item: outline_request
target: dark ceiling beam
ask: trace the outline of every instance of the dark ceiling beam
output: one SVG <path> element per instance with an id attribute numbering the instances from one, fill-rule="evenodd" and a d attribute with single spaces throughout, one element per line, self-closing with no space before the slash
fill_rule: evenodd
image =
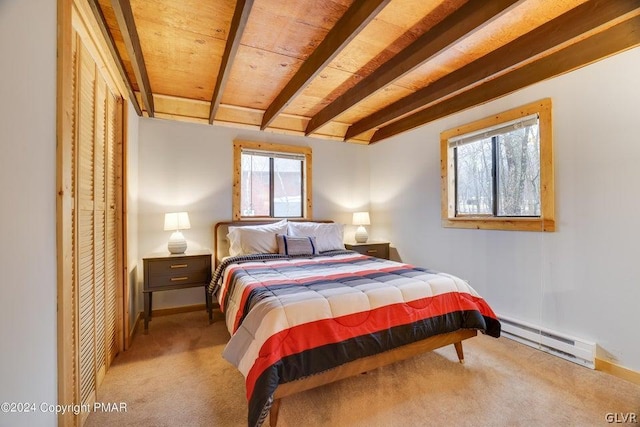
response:
<path id="1" fill-rule="evenodd" d="M 329 32 L 324 39 L 298 70 L 293 77 L 265 111 L 261 126 L 261 131 L 266 128 L 285 107 L 318 75 L 371 20 L 388 4 L 391 0 L 356 0 Z"/>
<path id="2" fill-rule="evenodd" d="M 622 0 L 618 1 L 594 0 L 582 4 L 522 36 L 510 43 L 449 74 L 406 97 L 401 99 L 362 119 L 350 126 L 345 136 L 345 140 L 352 139 L 363 133 L 421 108 L 446 96 L 454 95 L 459 91 L 482 83 L 514 67 L 523 65 L 531 59 L 572 39 L 614 21 L 624 15 L 638 9 L 640 5 L 637 0 Z"/>
<path id="3" fill-rule="evenodd" d="M 212 97 L 210 108 L 209 123 L 213 124 L 216 114 L 218 110 L 227 81 L 245 28 L 254 0 L 237 0 L 235 10 L 232 19 L 225 48 Z"/>
<path id="4" fill-rule="evenodd" d="M 356 85 L 348 90 L 312 117 L 307 126 L 305 133 L 309 135 L 342 113 L 371 95 L 422 64 L 453 43 L 472 33 L 479 27 L 503 12 L 518 0 L 471 0 L 457 10 L 420 37 L 414 42 Z"/>
<path id="5" fill-rule="evenodd" d="M 144 106 L 150 118 L 154 116 L 154 107 L 153 98 L 146 68 L 134 19 L 133 14 L 129 0 L 111 0 L 117 21 L 124 40 L 138 86 L 140 90 Z"/>
<path id="6" fill-rule="evenodd" d="M 110 53 L 123 80 L 129 94 L 129 98 L 138 116 L 142 116 L 142 111 L 136 96 L 130 79 L 124 67 L 123 62 L 115 45 L 115 42 L 110 31 L 109 31 L 107 23 L 101 8 L 98 3 L 98 0 L 89 0 L 89 4 L 93 12 L 101 31 L 103 37 L 107 42 Z"/>
<path id="7" fill-rule="evenodd" d="M 576 69 L 620 52 L 640 45 L 640 15 L 632 18 L 527 65 L 482 84 L 471 89 L 383 127 L 374 133 L 370 143 L 374 143 L 444 117 L 492 100 L 518 90 L 525 87 Z"/>

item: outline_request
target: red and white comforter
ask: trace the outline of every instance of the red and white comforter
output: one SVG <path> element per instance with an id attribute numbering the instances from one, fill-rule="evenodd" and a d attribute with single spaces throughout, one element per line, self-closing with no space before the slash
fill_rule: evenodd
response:
<path id="1" fill-rule="evenodd" d="M 500 324 L 490 307 L 466 282 L 454 276 L 408 265 L 349 252 L 343 252 L 333 255 L 322 255 L 310 258 L 270 258 L 253 260 L 249 257 L 230 259 L 223 263 L 224 271 L 217 271 L 213 279 L 220 278 L 211 288 L 216 291 L 231 337 L 222 356 L 237 367 L 245 377 L 249 407 L 249 426 L 260 425 L 268 413 L 274 390 L 278 385 L 318 373 L 361 357 L 379 353 L 438 334 L 464 329 L 476 329 L 495 337 L 500 336 Z"/>

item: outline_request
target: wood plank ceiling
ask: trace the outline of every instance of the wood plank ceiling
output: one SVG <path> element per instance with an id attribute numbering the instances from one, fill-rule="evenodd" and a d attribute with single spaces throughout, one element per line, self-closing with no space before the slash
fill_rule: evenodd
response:
<path id="1" fill-rule="evenodd" d="M 117 61 L 138 115 L 251 128 L 366 144 L 377 142 L 445 116 L 491 100 L 521 88 L 580 67 L 640 44 L 640 0 L 236 0 L 88 0 Z"/>

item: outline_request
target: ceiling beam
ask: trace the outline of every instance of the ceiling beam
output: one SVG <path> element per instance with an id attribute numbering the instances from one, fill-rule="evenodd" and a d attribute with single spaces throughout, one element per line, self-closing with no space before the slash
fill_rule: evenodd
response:
<path id="1" fill-rule="evenodd" d="M 516 0 L 494 0 L 490 1 L 476 0 L 471 0 L 457 10 L 420 37 L 414 42 L 356 85 L 348 90 L 312 117 L 306 129 L 306 135 L 310 134 L 337 116 L 366 98 L 422 64 L 448 46 L 470 34 L 487 22 L 502 13 L 516 2 Z"/>
<path id="2" fill-rule="evenodd" d="M 635 10 L 637 14 L 640 6 L 637 0 L 610 1 L 606 0 L 594 0 L 584 3 L 535 29 L 504 46 L 445 76 L 408 96 L 401 99 L 362 119 L 350 126 L 345 136 L 346 141 L 365 132 L 426 106 L 447 96 L 451 96 L 462 90 L 480 84 L 508 71 L 531 62 L 544 52 L 549 52 L 554 48 L 574 38 L 588 33 L 608 24 L 614 25 L 616 19 Z"/>
<path id="3" fill-rule="evenodd" d="M 261 130 L 265 129 L 275 118 L 317 75 L 321 70 L 325 68 L 364 27 L 388 4 L 391 0 L 356 0 L 334 26 L 319 45 L 301 66 L 293 77 L 265 111 L 261 126 Z"/>
<path id="4" fill-rule="evenodd" d="M 374 143 L 444 117 L 492 100 L 544 80 L 576 69 L 633 47 L 640 45 L 640 16 L 635 16 L 630 19 L 601 32 L 555 52 L 541 59 L 475 87 L 471 89 L 383 127 L 377 130 L 370 141 Z"/>
<path id="5" fill-rule="evenodd" d="M 221 101 L 223 92 L 227 81 L 245 28 L 254 0 L 237 0 L 235 10 L 233 15 L 225 48 L 212 97 L 209 118 L 209 123 L 213 124 L 218 109 Z"/>
<path id="6" fill-rule="evenodd" d="M 107 23 L 101 8 L 98 3 L 98 0 L 89 0 L 89 4 L 93 12 L 101 31 L 103 37 L 107 42 L 108 47 L 112 57 L 113 57 L 117 68 L 125 84 L 129 94 L 129 98 L 138 116 L 142 116 L 142 111 L 136 96 L 130 79 L 124 68 L 123 62 L 115 45 L 115 42 L 110 31 L 109 31 Z"/>
<path id="7" fill-rule="evenodd" d="M 114 10 L 117 22 L 123 37 L 131 63 L 141 94 L 143 103 L 149 117 L 153 117 L 154 113 L 154 109 L 153 98 L 147 72 L 144 61 L 139 38 L 135 24 L 133 14 L 129 0 L 111 0 L 112 6 Z"/>

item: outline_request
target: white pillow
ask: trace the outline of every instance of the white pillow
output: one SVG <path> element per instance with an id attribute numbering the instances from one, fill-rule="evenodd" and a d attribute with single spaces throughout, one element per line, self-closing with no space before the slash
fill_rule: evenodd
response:
<path id="1" fill-rule="evenodd" d="M 293 222 L 288 222 L 288 231 L 290 236 L 299 237 L 315 237 L 317 244 L 317 251 L 322 252 L 332 250 L 343 250 L 345 249 L 343 241 L 343 225 L 336 223 Z"/>
<path id="2" fill-rule="evenodd" d="M 227 236 L 230 243 L 229 252 L 230 256 L 235 256 L 259 253 L 278 253 L 278 247 L 276 239 L 276 234 L 287 234 L 287 220 L 285 219 L 275 223 L 250 226 L 230 226 Z"/>

